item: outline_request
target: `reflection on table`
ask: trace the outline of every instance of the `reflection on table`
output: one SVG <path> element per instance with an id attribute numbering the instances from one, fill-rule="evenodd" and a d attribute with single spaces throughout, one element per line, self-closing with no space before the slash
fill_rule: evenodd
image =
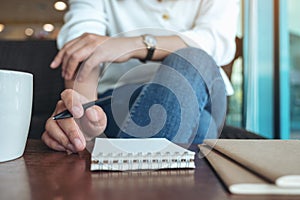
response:
<path id="1" fill-rule="evenodd" d="M 0 163 L 0 199 L 20 199 L 24 200 L 31 199 L 52 199 L 57 200 L 70 199 L 74 200 L 91 199 L 128 199 L 132 200 L 136 199 L 141 200 L 152 199 L 186 199 L 190 200 L 195 199 L 254 199 L 286 199 L 286 196 L 250 196 L 230 195 L 208 164 L 205 159 L 200 159 L 196 155 L 196 169 L 187 169 L 150 171 L 110 172 L 97 171 L 95 172 L 90 172 L 90 153 L 86 151 L 76 154 L 68 155 L 65 153 L 52 151 L 39 140 L 29 140 L 23 157 L 10 162 Z M 290 197 L 296 199 L 300 197 Z"/>

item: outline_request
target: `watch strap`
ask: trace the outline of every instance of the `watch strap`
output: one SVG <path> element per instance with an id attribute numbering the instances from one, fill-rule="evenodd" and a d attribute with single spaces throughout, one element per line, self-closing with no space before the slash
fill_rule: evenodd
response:
<path id="1" fill-rule="evenodd" d="M 152 59 L 152 58 L 154 54 L 155 48 L 154 47 L 150 47 L 148 48 L 147 49 L 147 54 L 144 60 L 143 61 L 145 62 Z"/>

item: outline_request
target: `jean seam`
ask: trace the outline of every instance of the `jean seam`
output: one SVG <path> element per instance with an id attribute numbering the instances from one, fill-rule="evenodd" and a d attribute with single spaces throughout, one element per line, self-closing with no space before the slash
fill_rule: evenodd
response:
<path id="1" fill-rule="evenodd" d="M 141 105 L 140 104 L 141 100 L 145 94 L 145 90 L 147 89 L 147 85 L 145 86 L 144 86 L 141 92 L 138 96 L 130 109 L 128 114 L 125 120 L 124 121 L 124 122 L 120 128 L 120 130 L 118 134 L 119 137 L 122 133 L 123 132 L 128 135 L 130 135 L 124 130 L 126 130 L 130 122 L 130 121 L 135 122 L 133 121 L 134 117 L 135 112 L 136 114 L 136 109 L 134 109 Z"/>

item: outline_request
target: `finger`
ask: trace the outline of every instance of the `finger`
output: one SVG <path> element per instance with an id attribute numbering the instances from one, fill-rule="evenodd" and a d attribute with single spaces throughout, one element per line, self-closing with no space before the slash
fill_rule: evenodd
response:
<path id="1" fill-rule="evenodd" d="M 62 120 L 54 120 L 51 118 L 49 118 L 46 123 L 46 130 L 49 136 L 59 143 L 61 145 L 67 150 L 74 152 L 82 151 L 85 147 L 86 144 L 83 135 L 79 129 L 77 124 L 76 123 L 73 118 L 66 119 Z M 56 114 L 66 108 L 64 100 L 60 100 L 57 104 L 55 112 L 52 114 Z M 76 92 L 69 89 L 62 93 L 66 95 L 67 96 L 63 99 L 72 98 L 73 94 L 78 95 Z"/>
<path id="2" fill-rule="evenodd" d="M 71 89 L 65 89 L 61 94 L 61 98 L 65 106 L 72 114 L 74 118 L 80 118 L 84 115 L 84 111 L 82 105 L 82 103 L 85 103 L 82 97 L 78 93 Z"/>
<path id="3" fill-rule="evenodd" d="M 82 118 L 80 123 L 80 127 L 86 137 L 86 140 L 90 140 L 104 132 L 105 129 L 107 124 L 107 118 L 103 110 L 98 106 L 94 106 L 92 107 L 87 109 L 83 118 Z"/>
<path id="4" fill-rule="evenodd" d="M 77 41 L 77 39 L 73 39 L 75 40 L 72 40 L 64 45 L 64 46 L 58 53 L 53 60 L 50 65 L 50 67 L 54 69 L 58 67 L 62 62 L 66 49 Z"/>
<path id="5" fill-rule="evenodd" d="M 70 147 L 68 146 L 72 147 L 73 146 L 76 152 L 84 150 L 86 146 L 86 142 L 84 137 L 83 134 L 79 128 L 77 124 L 73 118 L 68 118 L 70 119 L 57 120 L 57 122 L 59 125 L 59 126 L 63 131 L 70 141 L 71 143 L 72 144 L 67 146 Z"/>
<path id="6" fill-rule="evenodd" d="M 57 141 L 50 137 L 48 132 L 46 131 L 45 131 L 42 136 L 42 138 L 41 138 L 44 143 L 49 147 L 55 150 L 60 151 L 66 151 L 65 147 L 64 147 L 57 142 Z"/>
<path id="7" fill-rule="evenodd" d="M 71 48 L 67 50 L 64 56 L 63 61 L 62 70 L 63 68 L 64 78 L 67 80 L 71 80 L 74 76 L 80 65 L 90 54 L 90 53 L 83 44 L 76 44 L 76 47 L 75 45 Z"/>
<path id="8" fill-rule="evenodd" d="M 97 45 L 95 41 L 95 36 L 87 34 L 83 34 L 77 41 L 69 45 L 66 50 L 64 55 L 62 68 L 64 73 L 64 78 L 68 80 L 72 79 L 79 66 L 79 64 L 88 58 L 94 51 Z"/>
<path id="9" fill-rule="evenodd" d="M 55 57 L 53 61 L 51 62 L 50 67 L 53 69 L 57 68 L 62 62 L 62 60 L 64 53 L 64 49 L 62 49 L 62 50 L 58 52 L 58 53 Z"/>
<path id="10" fill-rule="evenodd" d="M 63 130 L 56 121 L 50 118 L 49 118 L 46 123 L 45 130 L 46 128 L 45 132 L 48 134 L 43 137 L 46 137 L 48 135 L 48 136 L 57 142 L 57 143 L 65 148 L 66 151 L 67 149 L 73 152 L 76 152 L 76 150 L 74 146 L 72 144 L 70 140 L 67 136 Z M 54 144 L 48 144 L 51 145 L 56 145 Z M 55 146 L 50 146 L 53 147 Z"/>
<path id="11" fill-rule="evenodd" d="M 93 106 L 93 107 L 87 109 L 85 113 L 87 119 L 89 120 L 90 124 L 99 129 L 102 129 L 102 132 L 106 125 L 107 119 L 105 114 L 101 107 L 97 106 Z"/>

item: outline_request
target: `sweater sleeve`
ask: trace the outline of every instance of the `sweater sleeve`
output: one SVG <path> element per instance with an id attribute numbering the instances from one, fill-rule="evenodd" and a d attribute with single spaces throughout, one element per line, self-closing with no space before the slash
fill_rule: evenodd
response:
<path id="1" fill-rule="evenodd" d="M 57 44 L 59 49 L 61 49 L 65 43 L 80 36 L 81 35 L 86 32 L 102 35 L 105 35 L 107 27 L 108 21 L 105 12 L 104 8 L 103 1 L 93 0 L 94 1 L 88 0 L 70 0 L 69 2 L 70 10 L 65 14 L 64 21 L 65 22 L 58 35 L 57 40 Z"/>
<path id="2" fill-rule="evenodd" d="M 190 30 L 182 32 L 180 36 L 185 42 L 187 45 L 200 48 L 205 51 L 215 59 L 216 63 L 220 66 L 230 63 L 234 56 L 236 48 L 235 43 L 235 39 L 237 31 L 237 26 L 239 7 L 239 0 L 204 0 L 200 3 L 198 14 L 194 22 L 193 28 Z"/>

